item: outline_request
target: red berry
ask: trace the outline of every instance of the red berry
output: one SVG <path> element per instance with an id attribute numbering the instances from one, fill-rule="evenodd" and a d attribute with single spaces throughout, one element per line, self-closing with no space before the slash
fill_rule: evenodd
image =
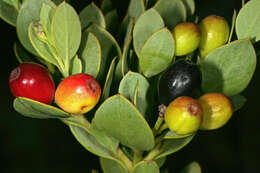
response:
<path id="1" fill-rule="evenodd" d="M 55 85 L 51 76 L 47 70 L 42 66 L 38 64 L 34 63 L 23 63 L 11 71 L 9 78 L 9 86 L 14 97 L 24 97 L 32 99 L 43 103 L 50 104 L 52 101 L 54 97 L 55 91 Z"/>

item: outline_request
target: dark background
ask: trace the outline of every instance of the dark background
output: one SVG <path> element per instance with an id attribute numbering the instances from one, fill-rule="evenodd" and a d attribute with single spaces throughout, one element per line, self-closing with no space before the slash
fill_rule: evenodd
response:
<path id="1" fill-rule="evenodd" d="M 12 107 L 13 98 L 8 87 L 8 77 L 11 70 L 18 65 L 13 52 L 13 43 L 17 40 L 15 28 L 0 20 L 1 34 L 0 32 L 1 68 L 0 98 L 0 106 L 1 110 L 0 117 L 0 161 L 1 165 L 0 170 L 1 173 L 18 173 L 22 172 L 33 173 L 50 172 L 48 173 L 60 172 L 64 173 L 81 172 L 90 172 L 91 169 L 99 169 L 98 158 L 83 148 L 70 133 L 67 127 L 57 120 L 42 120 L 26 118 L 16 113 Z M 258 66 L 250 84 L 246 90 L 242 93 L 248 100 L 245 106 L 239 111 L 234 114 L 232 119 L 221 129 L 212 131 L 200 131 L 190 144 L 180 151 L 175 154 L 169 156 L 163 168 L 169 168 L 169 173 L 178 171 L 188 163 L 195 160 L 200 163 L 204 173 L 228 173 L 232 172 L 243 173 L 254 173 L 258 172 L 260 151 L 259 150 L 260 140 L 259 129 L 260 115 L 258 99 L 259 95 L 258 90 L 260 87 L 260 70 Z M 230 22 L 233 14 L 233 9 L 238 9 L 241 5 L 241 0 L 196 0 L 197 7 L 196 11 L 200 18 L 202 18 L 210 14 L 215 14 L 223 16 Z M 71 3 L 79 9 L 86 5 L 80 7 L 76 0 Z M 120 2 L 119 6 L 125 7 L 126 5 Z"/>

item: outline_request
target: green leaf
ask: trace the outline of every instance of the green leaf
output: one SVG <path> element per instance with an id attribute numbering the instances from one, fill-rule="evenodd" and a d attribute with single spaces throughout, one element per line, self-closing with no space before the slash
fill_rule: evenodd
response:
<path id="1" fill-rule="evenodd" d="M 98 40 L 94 34 L 90 32 L 83 32 L 81 43 L 78 53 L 80 58 L 81 58 L 83 67 L 83 72 L 88 74 L 96 78 L 100 70 L 101 60 L 101 48 L 100 44 Z"/>
<path id="2" fill-rule="evenodd" d="M 70 73 L 71 75 L 79 73 L 83 72 L 82 71 L 82 63 L 78 56 L 77 55 L 73 57 L 70 61 Z"/>
<path id="3" fill-rule="evenodd" d="M 155 159 L 160 159 L 158 158 L 164 157 L 171 154 L 176 152 L 183 148 L 185 146 L 192 140 L 195 135 L 195 134 L 184 138 L 176 139 L 168 139 L 164 140 L 164 141 L 160 149 L 162 151 L 158 156 L 157 155 Z"/>
<path id="4" fill-rule="evenodd" d="M 147 123 L 139 111 L 135 107 L 131 102 L 121 95 L 115 95 L 107 99 L 106 99 L 96 112 L 94 118 L 92 122 L 97 129 L 101 130 L 108 135 L 113 137 L 120 141 L 124 145 L 136 150 L 149 150 L 153 148 L 154 144 L 154 137 L 152 131 Z M 116 124 L 116 129 L 115 127 Z"/>
<path id="5" fill-rule="evenodd" d="M 195 4 L 194 0 L 182 0 L 182 1 L 186 8 L 187 16 L 193 16 L 195 12 Z"/>
<path id="6" fill-rule="evenodd" d="M 238 39 L 247 38 L 249 38 L 255 42 L 259 41 L 260 39 L 260 10 L 259 12 L 260 5 L 260 1 L 255 1 L 250 1 L 241 9 L 240 10 L 237 17 L 236 24 L 236 31 Z"/>
<path id="7" fill-rule="evenodd" d="M 193 134 L 183 135 L 179 135 L 174 132 L 169 130 L 170 131 L 167 131 L 163 138 L 166 139 L 174 139 L 185 138 Z"/>
<path id="8" fill-rule="evenodd" d="M 239 95 L 235 95 L 231 97 L 230 98 L 233 106 L 233 110 L 234 112 L 237 111 L 243 107 L 247 100 L 243 95 L 237 94 Z"/>
<path id="9" fill-rule="evenodd" d="M 1 2 L 0 0 L 0 19 L 1 17 L 4 21 L 13 26 L 16 26 L 17 17 L 18 13 L 18 9 L 14 8 L 16 7 L 11 4 L 7 3 L 6 2 L 2 0 Z"/>
<path id="10" fill-rule="evenodd" d="M 113 5 L 112 0 L 103 0 L 101 4 L 101 9 L 104 14 L 106 14 L 110 11 L 113 10 L 114 6 Z"/>
<path id="11" fill-rule="evenodd" d="M 139 16 L 145 11 L 144 2 L 143 0 L 131 0 L 128 7 L 128 11 L 129 17 L 133 18 L 134 20 L 135 22 Z"/>
<path id="12" fill-rule="evenodd" d="M 71 125 L 69 126 L 72 133 L 79 143 L 86 149 L 92 153 L 101 157 L 102 157 L 115 160 L 113 153 L 98 142 L 94 136 L 84 128 L 79 127 L 77 126 Z"/>
<path id="13" fill-rule="evenodd" d="M 156 162 L 150 160 L 148 161 L 142 161 L 135 165 L 134 169 L 133 169 L 132 173 L 160 173 L 160 171 L 158 165 L 157 166 Z"/>
<path id="14" fill-rule="evenodd" d="M 154 9 L 149 9 L 140 16 L 136 22 L 136 23 L 133 30 L 133 43 L 136 54 L 139 56 L 141 49 L 148 38 L 155 32 L 163 28 L 164 26 L 164 22 L 162 18 L 158 12 Z"/>
<path id="15" fill-rule="evenodd" d="M 128 173 L 128 172 L 124 165 L 120 162 L 113 160 L 100 157 L 100 164 L 102 169 L 104 173 Z"/>
<path id="16" fill-rule="evenodd" d="M 14 53 L 19 63 L 28 62 L 32 62 L 33 60 L 32 55 L 29 54 L 23 47 L 20 42 L 15 42 L 13 47 Z"/>
<path id="17" fill-rule="evenodd" d="M 140 67 L 143 73 L 146 77 L 151 77 L 158 74 L 163 71 L 170 65 L 173 60 L 174 56 L 174 48 L 175 50 L 174 40 L 171 33 L 168 29 L 164 28 L 156 32 L 146 41 L 141 50 L 140 53 L 139 59 Z"/>
<path id="18" fill-rule="evenodd" d="M 40 11 L 40 22 L 39 22 L 41 25 L 42 29 L 46 36 L 48 41 L 52 43 L 53 43 L 53 39 L 51 33 L 51 25 L 52 19 L 54 12 L 55 8 L 54 7 L 49 5 L 45 3 L 44 4 L 43 2 L 42 7 Z"/>
<path id="19" fill-rule="evenodd" d="M 109 70 L 106 77 L 105 83 L 103 89 L 101 100 L 104 100 L 109 97 L 110 90 L 113 78 L 115 66 L 116 61 L 117 57 L 115 57 L 112 61 L 110 65 Z"/>
<path id="20" fill-rule="evenodd" d="M 34 49 L 29 39 L 28 33 L 28 29 L 29 25 L 32 21 L 36 21 L 40 19 L 40 12 L 43 2 L 55 8 L 55 4 L 52 1 L 48 0 L 26 0 L 22 5 L 19 11 L 17 18 L 17 34 L 20 41 L 25 48 L 30 52 L 36 55 L 37 55 L 36 51 Z"/>
<path id="21" fill-rule="evenodd" d="M 134 103 L 134 98 L 136 87 L 137 82 L 138 82 L 138 86 L 136 102 L 136 106 L 140 112 L 144 115 L 146 115 L 147 110 L 149 102 L 148 101 L 148 97 L 149 93 L 148 93 L 150 85 L 146 78 L 143 76 L 141 74 L 129 71 L 124 77 L 121 81 L 119 86 L 119 90 L 118 92 L 126 97 Z"/>
<path id="22" fill-rule="evenodd" d="M 95 23 L 105 28 L 106 26 L 106 24 L 105 19 L 103 14 L 97 6 L 93 2 L 87 6 L 80 12 L 79 17 L 81 24 L 82 29 L 83 29 L 87 28 L 90 24 Z"/>
<path id="23" fill-rule="evenodd" d="M 32 45 L 36 51 L 40 56 L 42 58 L 48 62 L 49 62 L 57 66 L 59 65 L 59 64 L 55 56 L 55 51 L 50 49 L 51 48 L 49 44 L 46 42 L 39 39 L 41 38 L 37 35 L 38 33 L 36 32 L 38 32 L 36 28 L 37 28 L 38 24 L 34 25 L 36 24 L 33 22 L 29 25 L 29 29 L 28 33 L 29 39 Z"/>
<path id="24" fill-rule="evenodd" d="M 110 11 L 105 15 L 106 26 L 107 24 L 106 30 L 109 32 L 113 34 L 117 32 L 118 27 L 119 23 L 119 18 L 117 12 L 117 11 L 118 10 L 114 9 Z"/>
<path id="25" fill-rule="evenodd" d="M 102 53 L 101 58 L 102 56 L 101 60 L 100 73 L 99 71 L 98 79 L 103 79 L 109 69 L 108 69 L 113 57 L 119 56 L 117 57 L 120 58 L 122 57 L 120 48 L 118 44 L 112 35 L 108 32 L 102 27 L 95 24 L 92 24 L 87 30 L 87 32 L 92 32 L 97 38 L 98 39 L 101 46 L 101 51 Z"/>
<path id="26" fill-rule="evenodd" d="M 173 29 L 177 24 L 185 21 L 186 19 L 186 11 L 185 6 L 182 0 L 160 0 L 154 5 L 153 9 L 154 7 L 159 13 L 162 17 L 164 21 L 166 26 L 170 29 Z"/>
<path id="27" fill-rule="evenodd" d="M 114 153 L 116 153 L 119 145 L 119 141 L 116 139 L 112 137 L 107 135 L 103 132 L 97 129 L 93 126 L 91 126 L 91 131 L 90 131 L 91 133 L 101 145 L 108 149 Z"/>
<path id="28" fill-rule="evenodd" d="M 209 54 L 203 62 L 202 60 L 200 67 L 202 74 L 202 89 L 205 93 L 210 92 L 220 92 L 226 94 L 227 96 L 231 96 L 235 95 L 239 93 L 245 89 L 249 83 L 254 73 L 256 66 L 256 56 L 255 51 L 250 41 L 246 39 L 238 40 L 226 45 L 216 49 Z"/>
<path id="29" fill-rule="evenodd" d="M 190 163 L 179 173 L 202 173 L 200 166 L 198 162 L 195 161 Z"/>
<path id="30" fill-rule="evenodd" d="M 65 69 L 69 70 L 68 69 L 69 63 L 71 58 L 74 57 L 79 47 L 81 39 L 81 26 L 78 15 L 77 14 L 73 7 L 68 4 L 65 1 L 59 5 L 55 10 L 52 22 L 52 33 L 54 41 L 54 43 L 60 58 L 62 58 L 65 65 Z"/>
<path id="31" fill-rule="evenodd" d="M 132 37 L 133 21 L 132 19 L 129 26 L 128 24 L 128 27 L 126 33 L 125 39 L 128 39 L 125 42 L 125 44 L 123 48 L 123 52 L 122 57 L 119 61 L 116 68 L 115 76 L 115 80 L 120 82 L 123 77 L 128 71 L 129 70 L 128 65 L 128 58 L 129 50 L 131 45 Z"/>
<path id="32" fill-rule="evenodd" d="M 44 119 L 49 118 L 67 118 L 71 116 L 67 113 L 61 110 L 56 107 L 49 105 L 36 101 L 27 98 L 19 97 L 15 99 L 13 105 L 15 110 L 24 116 L 32 118 Z"/>
<path id="33" fill-rule="evenodd" d="M 162 157 L 154 161 L 157 163 L 157 164 L 160 169 L 162 166 L 163 166 L 167 159 L 167 157 Z"/>

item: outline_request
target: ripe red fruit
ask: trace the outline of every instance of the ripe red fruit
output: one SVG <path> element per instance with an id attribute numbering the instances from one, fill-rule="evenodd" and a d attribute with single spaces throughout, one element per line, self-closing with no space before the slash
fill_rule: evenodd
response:
<path id="1" fill-rule="evenodd" d="M 83 114 L 91 110 L 98 102 L 101 95 L 101 89 L 99 84 L 94 77 L 91 76 L 87 74 L 82 73 L 78 74 L 72 75 L 64 79 L 59 85 L 56 90 L 55 97 L 55 101 L 58 105 L 60 107 L 65 111 L 74 114 Z"/>
<path id="2" fill-rule="evenodd" d="M 43 103 L 50 104 L 52 101 L 54 97 L 55 91 L 55 85 L 51 76 L 47 70 L 41 65 L 34 63 L 23 63 L 11 71 L 9 78 L 9 86 L 14 97 L 24 97 L 32 99 Z"/>

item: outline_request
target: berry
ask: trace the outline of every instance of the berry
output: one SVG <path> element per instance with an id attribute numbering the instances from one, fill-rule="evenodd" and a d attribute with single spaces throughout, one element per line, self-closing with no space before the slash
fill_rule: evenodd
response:
<path id="1" fill-rule="evenodd" d="M 24 97 L 32 99 L 43 103 L 50 104 L 52 101 L 54 97 L 55 89 L 55 85 L 51 76 L 47 70 L 41 65 L 34 63 L 23 63 L 11 71 L 9 78 L 9 86 L 14 97 Z"/>

